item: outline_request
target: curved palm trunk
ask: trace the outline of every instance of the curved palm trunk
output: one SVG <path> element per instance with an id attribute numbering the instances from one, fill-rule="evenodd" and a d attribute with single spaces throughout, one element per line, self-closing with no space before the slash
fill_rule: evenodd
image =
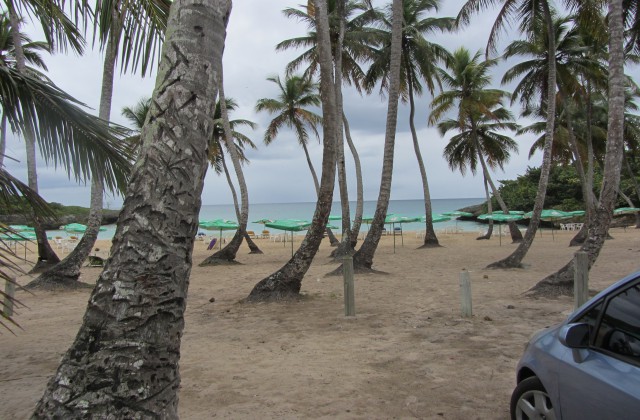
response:
<path id="1" fill-rule="evenodd" d="M 625 154 L 623 150 L 623 158 L 624 164 L 630 179 L 631 179 L 637 196 L 640 200 L 640 183 L 636 180 L 635 175 L 630 165 L 629 160 L 626 153 Z M 640 211 L 635 213 L 636 224 L 635 228 L 640 228 Z"/>
<path id="2" fill-rule="evenodd" d="M 345 131 L 345 135 L 349 148 L 354 160 L 356 179 L 356 207 L 354 216 L 354 220 L 351 231 L 352 247 L 355 248 L 355 247 L 361 226 L 363 213 L 363 184 L 361 164 L 357 150 L 352 140 L 348 121 L 343 112 L 342 118 Z"/>
<path id="3" fill-rule="evenodd" d="M 248 192 L 239 156 L 232 139 L 232 132 L 229 122 L 228 113 L 226 105 L 226 97 L 224 91 L 223 66 L 222 61 L 219 64 L 218 76 L 219 74 L 218 87 L 219 102 L 224 133 L 224 140 L 231 159 L 238 182 L 239 190 L 240 188 L 241 204 L 239 213 L 238 208 L 237 196 L 229 175 L 229 172 L 223 159 L 224 167 L 234 199 L 234 204 L 237 213 L 239 226 L 233 238 L 224 248 L 205 259 L 199 266 L 227 264 L 238 264 L 235 260 L 238 251 L 243 239 L 247 236 L 246 231 L 248 220 Z"/>
<path id="4" fill-rule="evenodd" d="M 42 274 L 27 286 L 34 288 L 43 287 L 63 287 L 72 288 L 83 286 L 77 284 L 80 276 L 80 270 L 82 265 L 91 252 L 97 239 L 102 218 L 104 186 L 101 179 L 94 177 L 91 182 L 90 207 L 86 230 L 78 244 L 59 264 Z M 101 94 L 99 110 L 99 117 L 104 120 L 110 119 L 114 79 L 114 72 L 120 35 L 116 29 L 110 36 L 105 53 Z"/>
<path id="5" fill-rule="evenodd" d="M 477 135 L 477 128 L 475 122 L 472 117 L 471 121 L 473 137 L 477 153 L 483 172 L 484 182 L 488 184 L 491 188 L 492 192 L 504 214 L 510 214 L 506 204 L 502 198 L 499 190 L 495 185 L 491 177 L 482 153 Z M 512 243 L 517 243 L 522 242 L 523 238 L 522 235 L 515 222 L 511 221 L 508 224 L 512 241 Z M 489 204 L 491 204 L 491 200 L 489 198 Z M 488 213 L 493 213 L 490 209 Z"/>
<path id="6" fill-rule="evenodd" d="M 310 169 L 314 183 L 316 194 L 319 196 L 320 187 L 315 169 L 314 168 L 306 144 L 302 144 L 303 149 L 307 160 L 308 165 Z M 331 244 L 331 246 L 337 246 L 341 243 L 337 239 L 333 233 L 331 229 L 327 228 L 326 231 Z"/>
<path id="7" fill-rule="evenodd" d="M 246 299 L 253 301 L 264 301 L 284 299 L 298 296 L 303 278 L 309 268 L 322 240 L 325 229 L 331 209 L 336 170 L 335 157 L 335 149 L 337 129 L 337 123 L 335 86 L 332 74 L 333 64 L 326 7 L 324 0 L 315 0 L 316 17 L 319 57 L 321 72 L 321 92 L 323 116 L 323 152 L 321 185 L 318 194 L 318 198 L 312 224 L 300 246 L 292 258 L 279 270 L 257 283 Z"/>
<path id="8" fill-rule="evenodd" d="M 531 219 L 527 230 L 522 241 L 513 253 L 505 259 L 492 263 L 487 267 L 494 268 L 520 268 L 523 260 L 531 246 L 540 223 L 540 217 L 544 204 L 551 166 L 551 152 L 555 127 L 555 121 L 556 103 L 555 99 L 556 91 L 556 60 L 548 60 L 547 101 L 547 116 L 541 173 Z M 541 2 L 544 12 L 544 17 L 547 28 L 549 51 L 548 55 L 554 58 L 556 49 L 556 43 L 548 1 L 544 0 Z"/>
<path id="9" fill-rule="evenodd" d="M 110 257 L 91 296 L 78 334 L 49 383 L 33 414 L 33 418 L 178 418 L 178 407 L 180 341 L 184 326 L 184 313 L 202 190 L 207 164 L 207 141 L 212 135 L 210 116 L 217 95 L 215 71 L 224 46 L 225 27 L 231 5 L 230 1 L 175 0 L 172 4 L 166 37 L 149 119 L 142 131 L 145 147 L 132 175 L 117 228 Z"/>
<path id="10" fill-rule="evenodd" d="M 339 1 L 336 5 L 336 11 L 339 22 L 338 41 L 335 46 L 334 57 L 335 63 L 334 72 L 336 99 L 336 111 L 337 132 L 336 136 L 337 142 L 336 147 L 338 180 L 341 204 L 342 230 L 342 236 L 340 246 L 331 254 L 335 258 L 341 258 L 345 255 L 349 255 L 354 252 L 351 228 L 351 221 L 345 162 L 343 126 L 343 117 L 342 74 L 342 48 L 344 37 L 344 10 L 345 2 Z"/>
<path id="11" fill-rule="evenodd" d="M 489 188 L 486 177 L 483 176 L 483 182 L 484 186 L 487 205 L 487 213 L 490 214 L 493 212 L 492 207 L 492 203 L 491 196 L 489 192 Z M 494 225 L 493 220 L 489 219 L 488 224 L 488 228 L 487 233 L 475 239 L 479 240 L 487 240 L 491 238 L 493 231 Z"/>
<path id="12" fill-rule="evenodd" d="M 39 217 L 34 214 L 33 219 L 38 248 L 38 261 L 29 273 L 39 273 L 47 270 L 59 262 L 60 260 L 51 247 L 48 241 L 45 230 Z M 11 26 L 11 35 L 14 45 L 16 64 L 16 69 L 24 75 L 26 66 L 24 52 L 20 35 L 20 18 L 18 15 L 13 2 L 5 3 L 8 9 Z M 28 178 L 28 186 L 38 194 L 38 184 L 36 168 L 36 157 L 35 138 L 34 134 L 30 129 L 26 128 L 23 132 L 26 146 L 26 155 Z"/>
<path id="13" fill-rule="evenodd" d="M 7 121 L 6 114 L 3 113 L 1 118 L 0 121 L 0 167 L 4 167 L 4 159 L 6 151 L 6 127 Z"/>
<path id="14" fill-rule="evenodd" d="M 390 81 L 388 93 L 388 107 L 386 125 L 383 161 L 380 186 L 376 210 L 369 231 L 361 247 L 354 255 L 354 270 L 360 271 L 365 270 L 372 270 L 373 258 L 379 242 L 387 212 L 390 196 L 392 177 L 395 140 L 397 121 L 401 64 L 401 43 L 403 10 L 402 9 L 402 0 L 393 0 L 392 6 L 393 10 L 392 35 L 392 41 L 390 57 Z M 341 266 L 335 272 L 342 272 Z"/>
<path id="15" fill-rule="evenodd" d="M 624 104 L 625 100 L 624 91 L 624 75 L 622 6 L 620 0 L 609 0 L 609 94 L 608 129 L 603 181 L 599 201 L 595 215 L 589 226 L 589 236 L 580 249 L 588 254 L 589 268 L 595 263 L 606 238 L 616 200 L 621 170 L 621 161 L 624 147 L 623 138 Z M 542 280 L 530 290 L 534 293 L 555 294 L 573 294 L 574 264 L 572 260 L 558 271 Z"/>
<path id="16" fill-rule="evenodd" d="M 406 74 L 408 89 L 410 106 L 409 123 L 412 136 L 413 145 L 421 176 L 425 211 L 425 235 L 423 245 L 419 248 L 426 248 L 439 247 L 440 245 L 433 226 L 432 209 L 429 187 L 426 171 L 422 157 L 414 121 L 415 113 L 415 108 L 411 70 L 409 67 L 408 60 L 405 60 Z"/>

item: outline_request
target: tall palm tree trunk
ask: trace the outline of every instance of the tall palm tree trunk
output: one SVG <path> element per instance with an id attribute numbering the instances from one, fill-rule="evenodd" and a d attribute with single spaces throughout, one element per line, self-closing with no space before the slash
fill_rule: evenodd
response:
<path id="1" fill-rule="evenodd" d="M 76 247 L 61 262 L 42 274 L 28 285 L 30 288 L 49 287 L 63 287 L 67 288 L 84 287 L 77 282 L 80 276 L 80 268 L 91 252 L 97 239 L 102 219 L 103 199 L 104 189 L 102 180 L 94 176 L 91 182 L 90 207 L 86 230 Z M 104 120 L 109 120 L 110 116 L 113 92 L 115 66 L 120 36 L 120 30 L 111 32 L 105 53 L 99 110 L 99 117 Z"/>
<path id="2" fill-rule="evenodd" d="M 238 229 L 232 239 L 224 248 L 205 259 L 199 266 L 227 264 L 234 264 L 236 256 L 243 239 L 247 236 L 246 231 L 249 207 L 248 192 L 239 156 L 234 144 L 226 104 L 226 97 L 224 91 L 223 66 L 222 61 L 219 64 L 218 94 L 222 121 L 224 132 L 224 140 L 232 162 L 240 190 L 241 202 L 240 210 L 238 215 Z M 237 196 L 231 182 L 230 187 L 234 196 L 234 201 L 235 207 L 237 210 Z M 228 175 L 228 171 L 225 163 L 225 170 Z"/>
<path id="3" fill-rule="evenodd" d="M 33 219 L 38 248 L 38 258 L 37 262 L 30 273 L 39 273 L 47 270 L 56 264 L 60 261 L 58 257 L 51 247 L 48 241 L 45 230 L 39 217 L 33 214 Z M 8 2 L 4 4 L 7 6 L 11 25 L 11 35 L 14 45 L 16 64 L 16 68 L 21 74 L 25 74 L 26 68 L 24 51 L 22 45 L 22 40 L 20 36 L 20 18 L 13 2 Z M 26 151 L 28 186 L 38 194 L 38 184 L 36 168 L 36 156 L 35 137 L 33 132 L 29 128 L 25 128 L 24 135 Z"/>
<path id="4" fill-rule="evenodd" d="M 349 148 L 354 160 L 355 173 L 356 177 L 356 207 L 354 216 L 354 220 L 351 231 L 352 247 L 355 248 L 355 247 L 361 226 L 363 214 L 363 184 L 361 164 L 358 152 L 352 140 L 348 121 L 344 113 L 342 117 L 343 121 L 345 135 Z"/>
<path id="5" fill-rule="evenodd" d="M 323 153 L 321 185 L 318 194 L 318 198 L 313 218 L 313 222 L 300 246 L 292 258 L 280 269 L 256 284 L 246 299 L 252 301 L 265 301 L 291 298 L 299 295 L 303 277 L 309 268 L 322 240 L 331 209 L 335 179 L 336 167 L 335 161 L 336 157 L 335 149 L 337 130 L 337 123 L 335 85 L 333 77 L 333 64 L 326 5 L 325 0 L 314 0 L 316 15 L 316 25 L 318 36 L 318 46 L 321 78 L 320 87 L 322 101 L 323 123 Z"/>
<path id="6" fill-rule="evenodd" d="M 215 71 L 224 47 L 225 28 L 231 5 L 230 0 L 176 0 L 172 3 L 165 43 L 150 111 L 151 116 L 141 133 L 145 146 L 134 170 L 121 213 L 110 257 L 90 297 L 80 330 L 50 381 L 33 414 L 33 418 L 164 418 L 178 418 L 178 391 L 180 387 L 179 358 L 194 240 L 197 231 L 202 189 L 207 166 L 207 142 L 213 131 L 210 115 L 217 95 Z"/>
<path id="7" fill-rule="evenodd" d="M 4 167 L 4 161 L 6 150 L 6 129 L 7 121 L 6 114 L 3 113 L 0 119 L 0 167 Z"/>
<path id="8" fill-rule="evenodd" d="M 483 176 L 483 182 L 485 191 L 485 195 L 487 204 L 487 213 L 491 215 L 493 211 L 492 208 L 492 203 L 491 196 L 489 190 L 489 186 L 486 177 Z M 491 238 L 493 232 L 494 224 L 493 220 L 489 218 L 488 223 L 488 228 L 487 232 L 476 239 L 479 240 L 487 240 Z"/>
<path id="9" fill-rule="evenodd" d="M 397 118 L 400 81 L 401 59 L 402 23 L 403 17 L 402 0 L 393 0 L 392 6 L 393 14 L 390 60 L 390 69 L 388 97 L 388 106 L 386 124 L 384 149 L 380 188 L 375 213 L 368 233 L 361 247 L 354 255 L 354 270 L 372 270 L 373 258 L 381 236 L 390 198 Z M 335 271 L 341 271 L 342 267 Z"/>
<path id="10" fill-rule="evenodd" d="M 494 268 L 518 268 L 522 266 L 522 261 L 526 255 L 532 244 L 539 226 L 541 213 L 543 209 L 551 167 L 551 152 L 555 127 L 555 123 L 556 103 L 555 99 L 556 93 L 556 60 L 550 59 L 548 63 L 547 98 L 547 116 L 543 154 L 540 177 L 532 214 L 528 228 L 524 236 L 523 240 L 512 254 L 505 259 L 492 263 L 487 267 Z M 548 53 L 549 57 L 555 57 L 556 47 L 556 43 L 551 15 L 547 0 L 542 0 L 541 4 L 544 11 L 544 18 L 547 28 L 549 52 Z"/>
<path id="11" fill-rule="evenodd" d="M 426 248 L 439 247 L 440 245 L 433 226 L 432 208 L 429 188 L 426 170 L 421 153 L 414 120 L 415 114 L 415 104 L 414 100 L 412 74 L 407 58 L 404 60 L 407 82 L 410 106 L 409 123 L 412 136 L 413 145 L 420 172 L 423 190 L 423 194 L 425 213 L 425 235 L 423 245 L 419 248 Z"/>
<path id="12" fill-rule="evenodd" d="M 342 47 L 344 39 L 345 23 L 345 1 L 339 1 L 336 5 L 336 13 L 339 20 L 338 40 L 335 46 L 334 55 L 334 74 L 336 98 L 336 110 L 337 132 L 336 136 L 337 142 L 336 146 L 338 181 L 341 205 L 342 229 L 342 234 L 341 243 L 338 247 L 331 255 L 335 258 L 340 258 L 345 255 L 353 253 L 350 211 L 344 148 L 343 121 L 342 70 Z"/>
<path id="13" fill-rule="evenodd" d="M 608 16 L 609 34 L 609 88 L 608 99 L 609 103 L 607 141 L 603 179 L 599 201 L 594 217 L 589 224 L 588 237 L 580 249 L 588 254 L 588 263 L 589 269 L 597 259 L 606 239 L 614 208 L 620 179 L 624 143 L 623 133 L 625 100 L 624 87 L 625 78 L 624 71 L 624 57 L 623 53 L 624 29 L 622 17 L 622 0 L 609 0 L 609 12 Z M 563 267 L 555 273 L 542 280 L 531 289 L 531 293 L 554 294 L 566 294 L 571 295 L 573 291 L 574 264 L 573 259 Z"/>

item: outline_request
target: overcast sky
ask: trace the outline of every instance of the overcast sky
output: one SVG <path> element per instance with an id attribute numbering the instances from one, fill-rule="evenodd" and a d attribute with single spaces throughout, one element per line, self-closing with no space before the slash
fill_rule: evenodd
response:
<path id="1" fill-rule="evenodd" d="M 240 130 L 258 145 L 258 150 L 246 153 L 252 163 L 244 167 L 251 203 L 271 203 L 315 201 L 315 192 L 304 154 L 292 132 L 284 128 L 268 148 L 261 142 L 270 116 L 264 113 L 256 114 L 254 109 L 257 99 L 277 96 L 276 86 L 265 79 L 272 75 L 283 75 L 285 65 L 302 51 L 275 52 L 274 46 L 282 40 L 304 35 L 307 29 L 304 24 L 285 18 L 281 11 L 287 7 L 296 7 L 302 0 L 235 0 L 228 28 L 224 58 L 226 94 L 238 101 L 239 107 L 230 117 L 252 120 L 258 124 L 256 131 Z M 363 170 L 365 200 L 376 200 L 380 181 L 387 102 L 376 93 L 363 98 L 352 89 L 345 88 L 345 112 L 349 120 L 353 139 L 359 152 Z M 431 97 L 427 94 L 417 100 L 416 125 L 429 180 L 431 197 L 435 199 L 483 197 L 484 193 L 481 176 L 450 171 L 442 155 L 447 140 L 426 123 Z M 102 70 L 102 57 L 99 52 L 90 51 L 82 57 L 61 55 L 46 57 L 50 78 L 60 87 L 91 108 L 90 112 L 97 114 Z M 392 192 L 392 199 L 422 199 L 422 187 L 408 125 L 408 106 L 401 105 L 397 130 Z M 46 167 L 40 159 L 38 171 L 40 193 L 46 200 L 71 205 L 89 206 L 89 188 L 70 181 L 65 172 Z M 127 121 L 121 116 L 122 107 L 135 105 L 141 98 L 151 96 L 155 80 L 155 73 L 148 77 L 122 76 L 115 79 L 111 120 L 126 125 Z M 488 11 L 477 16 L 473 25 L 458 33 L 438 37 L 436 41 L 451 50 L 464 46 L 472 51 L 484 50 L 489 30 L 495 18 L 495 11 Z M 518 136 L 519 151 L 505 167 L 505 171 L 493 174 L 494 179 L 513 179 L 524 172 L 528 166 L 539 166 L 542 160 L 539 152 L 530 161 L 527 157 L 533 140 L 532 136 Z M 202 204 L 227 204 L 233 201 L 225 178 L 210 170 L 206 176 Z M 26 181 L 26 166 L 22 139 L 12 139 L 6 153 L 21 162 L 5 161 L 10 172 Z M 441 8 L 439 16 L 455 16 L 464 1 L 446 1 Z M 322 151 L 320 143 L 312 142 L 309 148 L 316 169 L 320 172 Z M 352 157 L 347 154 L 350 197 L 355 198 L 355 183 Z M 104 207 L 118 208 L 122 202 L 122 197 L 108 196 Z M 497 86 L 508 64 L 503 64 L 496 68 L 494 79 Z M 24 28 L 35 39 L 42 39 L 32 27 Z M 503 37 L 507 42 L 516 39 L 519 35 L 512 33 Z M 637 69 L 632 72 L 637 81 Z M 339 199 L 337 186 L 334 196 Z"/>

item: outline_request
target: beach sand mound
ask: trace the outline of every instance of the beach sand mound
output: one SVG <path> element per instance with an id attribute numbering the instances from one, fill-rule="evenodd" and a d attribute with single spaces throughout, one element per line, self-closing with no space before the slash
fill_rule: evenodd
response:
<path id="1" fill-rule="evenodd" d="M 241 419 L 357 418 L 362 419 L 508 419 L 508 401 L 515 382 L 514 368 L 531 333 L 563 320 L 572 310 L 572 297 L 530 299 L 523 294 L 537 282 L 566 263 L 577 249 L 568 247 L 573 232 L 556 232 L 554 237 L 548 231 L 538 234 L 526 261 L 527 269 L 492 270 L 485 266 L 508 255 L 517 246 L 502 240 L 476 241 L 474 233 L 438 235 L 442 248 L 418 249 L 421 242 L 408 232 L 393 251 L 393 237 L 383 237 L 373 265 L 388 275 L 360 274 L 355 279 L 356 317 L 344 317 L 342 277 L 324 276 L 338 265 L 328 257 L 332 249 L 326 241 L 302 283 L 302 300 L 274 303 L 241 303 L 258 281 L 275 271 L 291 257 L 290 247 L 265 240 L 256 240 L 265 254 L 250 256 L 245 245 L 240 249 L 238 266 L 197 267 L 211 253 L 202 242 L 196 242 L 180 362 L 181 383 L 179 412 L 182 419 L 236 418 Z M 14 336 L 5 332 L 0 347 L 0 394 L 3 419 L 27 419 L 79 328 L 90 290 L 18 292 L 18 296 L 29 308 L 19 310 L 16 318 L 24 329 Z M 614 229 L 590 275 L 590 288 L 599 290 L 638 268 L 640 231 L 633 229 Z M 463 268 L 471 274 L 474 316 L 466 319 L 460 315 L 459 278 Z M 83 268 L 82 282 L 94 283 L 101 269 Z M 25 285 L 30 279 L 26 276 L 18 280 Z"/>

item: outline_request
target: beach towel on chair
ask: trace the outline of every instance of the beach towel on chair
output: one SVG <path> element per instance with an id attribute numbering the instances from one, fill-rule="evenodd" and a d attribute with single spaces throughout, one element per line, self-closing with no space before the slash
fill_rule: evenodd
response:
<path id="1" fill-rule="evenodd" d="M 213 249 L 217 241 L 217 238 L 213 238 L 210 242 L 207 248 L 207 250 L 209 250 Z"/>

